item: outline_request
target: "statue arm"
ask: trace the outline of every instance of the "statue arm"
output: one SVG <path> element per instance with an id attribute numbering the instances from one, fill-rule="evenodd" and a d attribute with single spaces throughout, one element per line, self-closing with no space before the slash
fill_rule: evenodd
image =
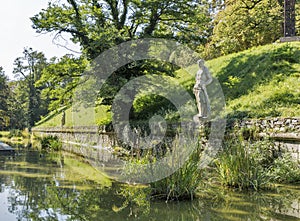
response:
<path id="1" fill-rule="evenodd" d="M 205 71 L 204 71 L 206 75 L 207 79 L 207 82 L 206 80 L 205 85 L 207 85 L 211 83 L 212 83 L 213 79 L 208 69 L 206 68 L 205 67 Z"/>

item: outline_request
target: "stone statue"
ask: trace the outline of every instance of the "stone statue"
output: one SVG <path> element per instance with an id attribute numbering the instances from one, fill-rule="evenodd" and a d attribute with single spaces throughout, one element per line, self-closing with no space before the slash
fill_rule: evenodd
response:
<path id="1" fill-rule="evenodd" d="M 65 111 L 62 112 L 61 125 L 63 127 L 65 125 L 66 117 Z"/>
<path id="2" fill-rule="evenodd" d="M 193 90 L 194 94 L 195 94 L 198 111 L 198 117 L 204 119 L 209 117 L 210 113 L 210 105 L 209 98 L 207 93 L 206 86 L 211 83 L 213 79 L 212 78 L 210 73 L 208 69 L 204 64 L 204 60 L 201 59 L 197 62 L 200 69 L 197 72 L 195 80 L 196 80 Z"/>

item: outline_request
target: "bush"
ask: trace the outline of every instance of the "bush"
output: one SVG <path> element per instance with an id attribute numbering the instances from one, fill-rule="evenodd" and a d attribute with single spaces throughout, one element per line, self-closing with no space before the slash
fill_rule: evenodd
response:
<path id="1" fill-rule="evenodd" d="M 260 189 L 264 185 L 268 183 L 269 179 L 264 172 L 264 168 L 259 162 L 255 155 L 249 142 L 238 140 L 232 140 L 225 143 L 225 148 L 223 151 L 215 161 L 215 164 L 218 177 L 221 184 L 226 186 L 231 187 L 242 189 Z M 264 158 L 264 156 L 261 157 Z"/>
<path id="2" fill-rule="evenodd" d="M 9 131 L 8 138 L 17 137 L 23 137 L 22 131 L 17 129 L 13 129 Z"/>
<path id="3" fill-rule="evenodd" d="M 283 156 L 275 160 L 274 164 L 270 169 L 269 173 L 271 178 L 273 182 L 280 183 L 300 183 L 300 168 L 298 163 L 293 159 L 292 158 L 290 154 L 284 152 Z"/>
<path id="4" fill-rule="evenodd" d="M 300 172 L 298 164 L 286 153 L 283 152 L 280 147 L 276 146 L 275 143 L 267 139 L 255 141 L 248 141 L 243 139 L 242 132 L 244 131 L 235 132 L 229 137 L 228 137 L 224 144 L 224 149 L 215 161 L 215 167 L 219 181 L 222 185 L 242 189 L 252 189 L 256 190 L 270 187 L 270 184 L 277 182 L 283 183 L 300 182 Z"/>
<path id="5" fill-rule="evenodd" d="M 42 149 L 49 149 L 57 151 L 61 150 L 62 146 L 62 143 L 57 136 L 45 136 L 47 137 L 42 137 L 41 140 L 40 139 Z"/>

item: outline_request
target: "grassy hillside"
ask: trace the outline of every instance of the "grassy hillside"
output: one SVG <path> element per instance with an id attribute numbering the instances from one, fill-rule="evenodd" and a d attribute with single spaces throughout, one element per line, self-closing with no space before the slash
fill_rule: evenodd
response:
<path id="1" fill-rule="evenodd" d="M 300 42 L 295 43 L 275 44 L 257 47 L 246 51 L 218 58 L 207 62 L 208 65 L 213 74 L 219 79 L 223 89 L 227 105 L 227 113 L 232 117 L 247 117 L 251 118 L 274 117 L 282 116 L 283 117 L 300 116 Z"/>
<path id="2" fill-rule="evenodd" d="M 65 111 L 65 126 L 68 127 L 75 126 L 73 125 L 80 126 L 92 126 L 96 124 L 100 125 L 110 121 L 111 117 L 109 112 L 108 111 L 109 107 L 107 106 L 100 106 L 96 110 L 84 109 L 80 110 L 79 114 L 75 112 L 73 112 L 72 108 L 65 108 L 58 111 L 54 111 L 44 118 L 39 122 L 36 125 L 37 128 L 42 127 L 42 128 L 53 127 L 61 126 L 62 123 L 63 111 Z"/>
<path id="3" fill-rule="evenodd" d="M 248 118 L 279 117 L 285 117 L 300 116 L 300 41 L 294 43 L 274 44 L 263 46 L 253 48 L 249 50 L 217 58 L 206 63 L 212 73 L 219 81 L 222 87 L 225 97 L 227 106 L 226 111 L 229 117 Z M 102 124 L 110 120 L 110 115 L 107 111 L 109 107 L 103 106 L 98 109 L 95 116 L 91 117 L 87 112 L 83 111 L 77 122 L 82 122 L 82 125 Z M 192 93 L 192 89 L 194 84 L 194 77 L 184 71 L 178 70 L 175 75 L 184 86 Z M 62 113 L 58 113 L 51 114 L 40 122 L 39 126 L 44 127 L 57 126 L 61 125 Z M 66 109 L 66 126 L 73 126 L 73 115 L 71 109 Z M 192 73 L 196 73 L 198 68 L 196 64 L 190 68 Z"/>
<path id="4" fill-rule="evenodd" d="M 300 42 L 292 43 L 280 43 L 257 47 L 245 51 L 224 56 L 206 62 L 206 63 L 214 77 L 218 79 L 223 90 L 226 101 L 226 113 L 228 117 L 241 118 L 289 117 L 300 116 Z M 179 69 L 176 75 L 187 88 L 191 90 L 194 84 L 194 77 Z M 198 68 L 197 65 L 190 67 L 190 72 L 196 73 Z"/>

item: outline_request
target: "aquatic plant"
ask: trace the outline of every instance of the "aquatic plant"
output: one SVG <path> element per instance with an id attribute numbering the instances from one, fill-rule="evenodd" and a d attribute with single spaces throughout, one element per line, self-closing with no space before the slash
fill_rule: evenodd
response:
<path id="1" fill-rule="evenodd" d="M 202 179 L 202 174 L 198 167 L 198 161 L 193 159 L 189 159 L 183 167 L 170 176 L 158 181 L 154 182 L 150 184 L 152 192 L 152 198 L 159 199 L 163 199 L 167 201 L 172 200 L 183 200 L 188 199 L 192 200 L 195 196 L 197 192 L 200 183 Z"/>
<path id="2" fill-rule="evenodd" d="M 203 181 L 203 177 L 204 170 L 199 168 L 199 164 L 202 152 L 202 148 L 198 140 L 193 139 L 185 145 L 194 145 L 194 150 L 190 157 L 184 164 L 181 168 L 176 171 L 171 175 L 161 180 L 154 182 L 150 184 L 152 198 L 157 199 L 163 199 L 167 201 L 172 200 L 185 200 L 187 199 L 192 200 L 195 196 L 197 192 L 201 182 Z"/>
<path id="3" fill-rule="evenodd" d="M 172 200 L 178 200 L 193 199 L 198 191 L 199 184 L 202 180 L 202 170 L 199 169 L 199 165 L 201 154 L 203 150 L 198 137 L 186 138 L 184 143 L 180 142 L 177 136 L 173 141 L 170 147 L 166 147 L 167 151 L 166 155 L 170 155 L 172 156 L 181 153 L 181 151 L 193 150 L 187 160 L 181 159 L 177 159 L 178 156 L 171 162 L 164 164 L 164 171 L 162 171 L 160 167 L 155 166 L 151 167 L 151 164 L 156 162 L 161 159 L 161 156 L 156 154 L 154 150 L 150 150 L 144 155 L 139 157 L 133 156 L 127 160 L 123 174 L 122 174 L 130 184 L 136 180 L 149 181 L 149 177 L 155 180 L 149 184 L 151 199 L 162 199 L 167 201 Z M 169 170 L 172 174 L 162 179 L 155 181 L 157 175 L 162 173 Z M 174 164 L 178 164 L 179 169 L 174 172 Z"/>
<path id="4" fill-rule="evenodd" d="M 57 136 L 55 136 L 49 135 L 51 136 L 47 136 L 40 138 L 40 141 L 42 149 L 49 149 L 57 151 L 61 150 L 62 146 L 62 143 Z"/>
<path id="5" fill-rule="evenodd" d="M 267 138 L 260 140 L 245 140 L 241 131 L 234 130 L 227 138 L 224 143 L 224 150 L 220 152 L 216 160 L 214 161 L 216 174 L 219 182 L 224 186 L 242 189 L 252 189 L 256 190 L 264 188 L 268 188 L 275 182 L 283 183 L 300 182 L 300 172 L 298 163 L 291 158 L 288 153 L 285 153 L 282 148 Z"/>
<path id="6" fill-rule="evenodd" d="M 224 150 L 220 153 L 219 157 L 215 161 L 215 167 L 219 181 L 222 185 L 242 189 L 257 189 L 261 188 L 264 184 L 268 183 L 269 179 L 264 172 L 264 168 L 258 162 L 251 150 L 251 144 L 245 141 L 239 139 L 236 139 L 225 142 Z"/>

